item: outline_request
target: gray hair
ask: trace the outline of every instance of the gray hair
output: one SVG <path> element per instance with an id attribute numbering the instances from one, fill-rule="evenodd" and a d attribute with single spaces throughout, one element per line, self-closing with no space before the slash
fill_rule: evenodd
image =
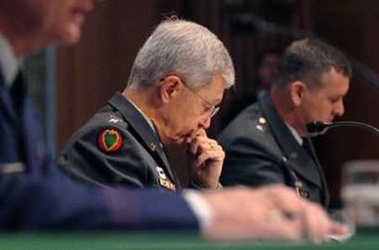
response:
<path id="1" fill-rule="evenodd" d="M 134 62 L 128 84 L 136 83 L 142 86 L 147 86 L 158 80 L 162 79 L 169 74 L 177 74 L 185 79 L 187 85 L 194 88 L 208 84 L 215 74 L 221 74 L 225 82 L 225 88 L 229 88 L 235 82 L 235 72 L 231 58 L 227 50 L 221 41 L 210 31 L 206 28 L 193 22 L 178 19 L 174 20 L 170 19 L 160 23 L 139 51 Z"/>
<path id="2" fill-rule="evenodd" d="M 308 39 L 299 40 L 292 43 L 285 51 L 278 65 L 276 80 L 274 84 L 281 86 L 285 86 L 288 84 L 298 80 L 302 80 L 311 86 L 319 86 L 321 83 L 321 78 L 324 74 L 329 72 L 333 68 L 339 73 L 349 78 L 352 76 L 352 69 L 349 61 L 345 55 L 344 55 L 338 50 L 330 45 L 325 43 L 318 39 L 312 38 L 306 38 Z"/>

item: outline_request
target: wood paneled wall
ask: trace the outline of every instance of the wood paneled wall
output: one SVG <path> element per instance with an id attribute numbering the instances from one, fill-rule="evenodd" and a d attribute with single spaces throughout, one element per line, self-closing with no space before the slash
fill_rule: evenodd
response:
<path id="1" fill-rule="evenodd" d="M 58 110 L 57 129 L 58 133 L 57 137 L 58 149 L 62 147 L 66 139 L 79 127 L 117 91 L 122 90 L 127 80 L 130 68 L 138 49 L 144 41 L 153 27 L 159 14 L 158 4 L 164 1 L 148 1 L 144 0 L 134 1 L 113 0 L 101 2 L 93 13 L 89 15 L 83 33 L 83 38 L 78 46 L 59 49 L 57 53 L 57 104 Z"/>

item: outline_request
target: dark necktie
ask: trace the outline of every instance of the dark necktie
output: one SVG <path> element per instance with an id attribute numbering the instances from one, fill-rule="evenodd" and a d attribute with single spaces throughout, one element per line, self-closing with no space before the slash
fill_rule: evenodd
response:
<path id="1" fill-rule="evenodd" d="M 317 166 L 317 164 L 318 160 L 315 152 L 310 138 L 305 137 L 304 139 L 303 137 L 303 142 L 302 146 L 305 151 L 309 154 Z"/>
<path id="2" fill-rule="evenodd" d="M 302 147 L 306 152 L 307 150 L 307 153 L 311 154 L 311 152 L 310 143 L 308 138 L 304 137 L 305 138 L 301 138 L 303 139 Z"/>
<path id="3" fill-rule="evenodd" d="M 15 115 L 15 125 L 17 133 L 17 138 L 16 138 L 18 146 L 18 154 L 19 160 L 24 162 L 26 159 L 26 152 L 24 139 L 25 135 L 23 131 L 23 116 L 24 102 L 26 94 L 26 89 L 23 77 L 21 72 L 19 72 L 16 77 L 12 85 L 9 90 L 10 102 L 13 108 Z"/>
<path id="4" fill-rule="evenodd" d="M 320 182 L 322 183 L 322 189 L 320 192 L 320 197 L 322 197 L 323 204 L 325 205 L 329 203 L 329 196 L 328 189 L 326 185 L 325 178 L 322 169 L 312 143 L 312 142 L 310 138 L 303 138 L 303 144 L 302 146 L 306 152 L 310 155 L 314 162 L 318 170 L 319 175 L 318 178 L 320 178 Z"/>
<path id="5" fill-rule="evenodd" d="M 21 118 L 23 109 L 25 96 L 26 92 L 25 88 L 26 88 L 23 77 L 21 72 L 20 71 L 17 75 L 15 80 L 10 90 L 11 98 L 13 103 L 14 111 L 15 109 L 17 115 Z"/>

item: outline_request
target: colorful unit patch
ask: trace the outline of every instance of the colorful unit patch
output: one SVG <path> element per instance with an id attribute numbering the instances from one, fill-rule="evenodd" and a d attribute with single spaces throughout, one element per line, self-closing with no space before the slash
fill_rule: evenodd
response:
<path id="1" fill-rule="evenodd" d="M 101 150 L 107 153 L 111 153 L 116 151 L 121 147 L 122 141 L 122 137 L 120 133 L 117 129 L 106 129 L 101 132 L 98 139 L 98 144 Z"/>

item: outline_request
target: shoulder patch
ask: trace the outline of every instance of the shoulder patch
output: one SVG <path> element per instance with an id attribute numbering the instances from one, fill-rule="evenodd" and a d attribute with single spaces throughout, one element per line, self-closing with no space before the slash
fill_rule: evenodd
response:
<path id="1" fill-rule="evenodd" d="M 121 146 L 123 141 L 122 136 L 118 129 L 114 128 L 108 128 L 110 129 L 106 129 L 101 132 L 98 138 L 98 143 L 99 147 L 103 152 L 110 153 L 117 151 Z"/>

